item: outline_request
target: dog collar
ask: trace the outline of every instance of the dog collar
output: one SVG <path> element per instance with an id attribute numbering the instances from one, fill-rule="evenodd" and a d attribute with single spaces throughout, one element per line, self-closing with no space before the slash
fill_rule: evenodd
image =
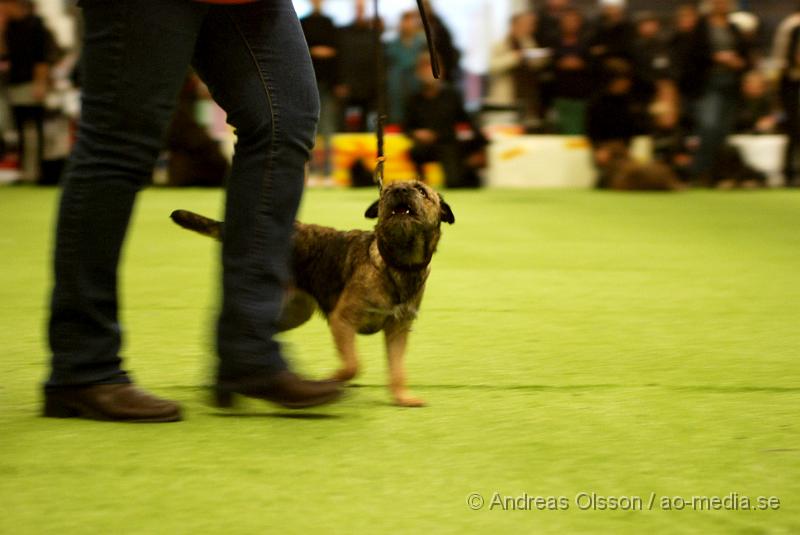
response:
<path id="1" fill-rule="evenodd" d="M 399 271 L 408 272 L 418 272 L 427 269 L 432 259 L 432 255 L 428 255 L 423 262 L 412 264 L 407 264 L 394 260 L 390 252 L 384 249 L 381 240 L 377 240 L 378 249 L 385 263 L 390 267 Z"/>

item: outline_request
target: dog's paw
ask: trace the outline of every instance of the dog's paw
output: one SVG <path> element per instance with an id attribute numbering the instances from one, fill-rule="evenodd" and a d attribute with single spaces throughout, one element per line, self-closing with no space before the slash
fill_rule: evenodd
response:
<path id="1" fill-rule="evenodd" d="M 424 400 L 412 396 L 406 395 L 395 397 L 394 401 L 395 405 L 403 407 L 424 407 L 426 404 Z"/>

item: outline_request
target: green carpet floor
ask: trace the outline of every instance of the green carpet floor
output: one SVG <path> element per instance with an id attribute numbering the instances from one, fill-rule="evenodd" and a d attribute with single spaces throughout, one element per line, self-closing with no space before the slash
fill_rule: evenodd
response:
<path id="1" fill-rule="evenodd" d="M 800 192 L 696 192 L 672 195 L 508 191 L 448 193 L 458 222 L 445 230 L 408 355 L 408 374 L 414 393 L 430 402 L 425 409 L 400 409 L 389 404 L 381 337 L 359 339 L 364 371 L 341 404 L 307 414 L 287 413 L 253 401 L 230 413 L 206 405 L 218 268 L 216 243 L 173 227 L 167 215 L 177 207 L 218 215 L 222 199 L 220 191 L 147 190 L 140 197 L 125 254 L 123 294 L 126 362 L 141 385 L 182 402 L 188 419 L 175 425 L 140 425 L 40 419 L 39 383 L 46 373 L 45 319 L 56 190 L 4 187 L 0 195 L 0 534 L 492 533 L 499 534 L 797 534 L 800 527 Z M 374 191 L 309 191 L 303 203 L 302 220 L 344 227 L 369 227 L 362 215 Z M 321 377 L 334 369 L 337 360 L 323 319 L 317 319 L 284 337 L 287 354 L 299 371 Z M 777 497 L 780 509 L 764 511 L 663 510 L 663 497 L 727 497 Z M 496 492 L 501 497 L 564 497 L 568 510 L 505 510 L 491 505 Z M 580 510 L 590 504 L 584 493 L 607 497 L 642 497 L 645 510 Z M 467 500 L 473 492 L 484 496 L 483 508 L 471 511 Z"/>

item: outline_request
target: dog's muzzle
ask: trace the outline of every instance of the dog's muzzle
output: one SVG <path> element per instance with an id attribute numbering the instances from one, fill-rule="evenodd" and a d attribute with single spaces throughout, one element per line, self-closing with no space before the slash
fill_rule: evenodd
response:
<path id="1" fill-rule="evenodd" d="M 414 205 L 414 201 L 409 194 L 402 193 L 400 194 L 394 195 L 389 206 L 389 212 L 391 216 L 417 216 L 417 211 Z"/>

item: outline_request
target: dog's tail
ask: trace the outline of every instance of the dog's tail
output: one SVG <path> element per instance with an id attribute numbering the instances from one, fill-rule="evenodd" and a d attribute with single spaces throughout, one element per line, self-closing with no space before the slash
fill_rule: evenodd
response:
<path id="1" fill-rule="evenodd" d="M 175 223 L 184 228 L 221 241 L 223 232 L 223 223 L 186 210 L 177 210 L 172 212 L 170 217 Z"/>

